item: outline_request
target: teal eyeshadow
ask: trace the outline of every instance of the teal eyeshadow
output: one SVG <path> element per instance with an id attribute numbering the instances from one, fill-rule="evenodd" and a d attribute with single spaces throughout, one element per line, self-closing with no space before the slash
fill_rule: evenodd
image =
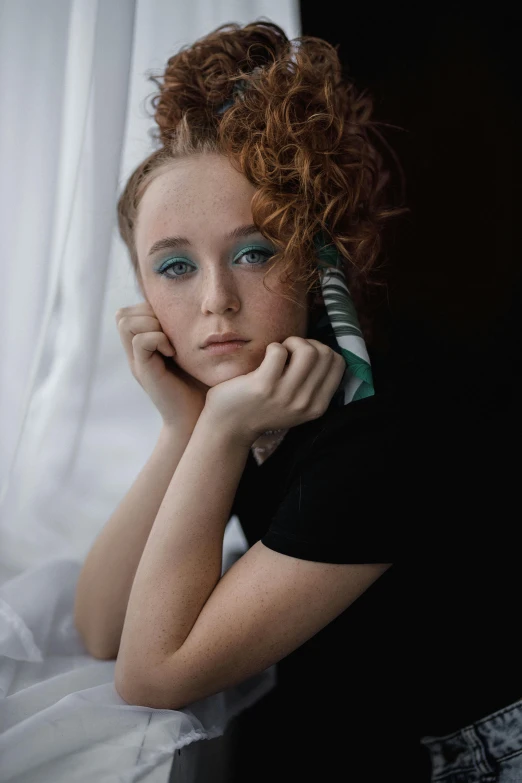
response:
<path id="1" fill-rule="evenodd" d="M 251 244 L 239 247 L 234 251 L 233 258 L 234 261 L 242 254 L 248 251 L 255 250 L 262 250 L 268 253 L 275 253 L 275 250 L 272 246 L 260 244 Z M 187 266 L 191 266 L 192 262 L 188 259 L 181 256 L 172 256 L 154 266 L 154 272 L 161 272 L 174 262 L 181 261 L 187 264 Z"/>
<path id="2" fill-rule="evenodd" d="M 189 260 L 182 257 L 174 256 L 167 259 L 154 267 L 154 272 L 161 272 L 170 266 L 174 263 L 181 262 L 186 263 L 188 267 L 192 265 L 192 268 L 195 268 Z"/>
<path id="3" fill-rule="evenodd" d="M 258 250 L 266 251 L 268 253 L 276 253 L 273 247 L 259 243 L 257 244 L 251 244 L 239 247 L 234 253 L 233 261 L 237 259 L 237 257 L 249 251 Z"/>

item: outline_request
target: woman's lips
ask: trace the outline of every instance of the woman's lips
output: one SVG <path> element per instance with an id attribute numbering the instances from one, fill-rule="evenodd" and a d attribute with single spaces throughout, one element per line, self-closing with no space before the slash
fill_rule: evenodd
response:
<path id="1" fill-rule="evenodd" d="M 211 343 L 207 346 L 201 349 L 208 353 L 214 355 L 231 353 L 238 350 L 248 342 L 250 342 L 246 340 L 237 340 L 233 341 Z"/>

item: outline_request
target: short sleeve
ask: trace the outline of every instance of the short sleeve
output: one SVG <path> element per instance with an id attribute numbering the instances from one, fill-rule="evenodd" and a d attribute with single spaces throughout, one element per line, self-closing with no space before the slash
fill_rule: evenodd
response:
<path id="1" fill-rule="evenodd" d="M 381 438 L 377 444 L 373 438 L 360 438 L 324 447 L 309 455 L 296 472 L 261 541 L 267 548 L 301 559 L 334 563 L 394 563 L 398 557 L 404 531 L 400 508 L 403 492 L 399 469 L 393 467 L 392 443 L 389 438 Z"/>

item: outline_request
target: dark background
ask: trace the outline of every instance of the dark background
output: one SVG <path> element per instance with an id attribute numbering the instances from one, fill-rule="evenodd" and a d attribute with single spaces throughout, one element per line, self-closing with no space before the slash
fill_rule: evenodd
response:
<path id="1" fill-rule="evenodd" d="M 396 220 L 384 238 L 387 288 L 374 297 L 374 311 L 383 347 L 392 330 L 397 333 L 400 346 L 407 342 L 413 346 L 447 345 L 457 353 L 462 349 L 476 353 L 495 329 L 502 326 L 512 304 L 520 274 L 519 236 L 521 197 L 522 92 L 519 61 L 522 54 L 522 10 L 518 4 L 492 3 L 481 5 L 428 3 L 407 5 L 364 2 L 346 4 L 301 0 L 302 34 L 320 37 L 337 46 L 345 75 L 374 96 L 374 120 L 398 126 L 404 130 L 380 128 L 399 157 L 406 179 L 406 203 L 412 213 Z M 392 168 L 396 194 L 400 196 L 400 174 Z"/>
<path id="2" fill-rule="evenodd" d="M 375 765 L 385 764 L 390 780 L 397 771 L 402 781 L 428 781 L 431 776 L 429 759 L 415 739 L 417 732 L 443 736 L 521 698 L 515 616 L 520 597 L 517 533 L 520 502 L 518 440 L 522 428 L 520 398 L 520 266 L 519 237 L 521 194 L 522 91 L 518 61 L 522 53 L 522 11 L 497 2 L 482 10 L 477 6 L 422 3 L 411 7 L 363 2 L 347 4 L 301 0 L 302 34 L 322 38 L 337 46 L 345 75 L 374 97 L 374 119 L 403 129 L 379 128 L 399 157 L 405 175 L 407 216 L 396 219 L 383 237 L 386 287 L 376 292 L 373 304 L 377 340 L 372 358 L 377 396 L 389 380 L 414 411 L 393 465 L 408 487 L 404 508 L 417 509 L 418 524 L 402 560 L 406 599 L 400 605 L 414 662 L 402 703 L 396 703 L 395 721 L 386 722 L 386 695 L 375 707 Z M 273 760 L 271 695 L 239 717 L 236 783 L 268 767 L 281 780 L 279 762 Z M 304 780 L 327 780 L 330 762 L 343 758 L 345 779 L 370 781 L 371 772 L 362 777 L 340 733 L 325 732 L 324 742 L 309 748 L 305 737 L 300 758 L 289 739 L 288 758 L 308 767 Z M 395 183 L 394 198 L 401 197 L 401 175 L 387 158 Z M 408 704 L 412 682 L 419 716 Z M 391 507 L 391 523 L 402 512 Z M 399 619 L 397 638 L 405 635 Z M 372 674 L 357 672 L 360 682 Z M 410 441 L 419 447 L 410 453 Z"/>
<path id="3" fill-rule="evenodd" d="M 419 657 L 418 693 L 427 716 L 432 708 L 433 733 L 441 736 L 520 698 L 519 666 L 505 651 L 516 645 L 510 634 L 514 603 L 521 601 L 518 577 L 507 587 L 512 574 L 519 573 L 516 525 L 520 504 L 518 443 L 521 431 L 521 262 L 520 251 L 522 108 L 522 6 L 503 2 L 470 5 L 423 2 L 415 5 L 362 2 L 342 4 L 301 0 L 302 34 L 322 38 L 337 46 L 345 76 L 374 97 L 374 119 L 403 129 L 379 128 L 399 157 L 405 175 L 407 216 L 398 218 L 383 237 L 386 287 L 374 297 L 377 357 L 385 357 L 380 381 L 393 375 L 407 400 L 426 400 L 424 417 L 419 415 L 419 430 L 425 431 L 424 448 L 414 455 L 424 479 L 417 492 L 419 528 L 445 572 L 443 581 L 437 581 L 437 564 L 433 572 L 433 597 L 425 587 L 416 622 L 428 617 L 426 645 Z M 395 455 L 414 489 L 412 457 L 405 448 Z M 431 779 L 426 758 L 419 756 L 418 781 Z M 395 181 L 394 198 L 401 197 L 401 177 L 387 158 Z M 491 640 L 487 647 L 477 646 L 478 628 Z M 442 625 L 429 628 L 429 616 L 444 618 Z M 377 394 L 381 388 L 372 357 Z M 412 545 L 412 563 L 419 556 Z"/>

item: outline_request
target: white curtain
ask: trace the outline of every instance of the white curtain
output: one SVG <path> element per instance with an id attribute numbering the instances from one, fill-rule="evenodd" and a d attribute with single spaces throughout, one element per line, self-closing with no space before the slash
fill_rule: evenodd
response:
<path id="1" fill-rule="evenodd" d="M 162 425 L 158 412 L 130 373 L 113 316 L 118 308 L 141 300 L 116 223 L 116 200 L 130 172 L 152 149 L 149 131 L 153 126 L 144 100 L 156 90 L 146 75 L 161 71 L 170 55 L 226 21 L 245 23 L 264 16 L 280 24 L 291 38 L 298 34 L 297 0 L 193 0 L 190 4 L 172 0 L 0 0 L 0 780 L 15 783 L 69 783 L 99 780 L 132 783 L 166 783 L 175 750 L 198 740 L 221 735 L 231 718 L 259 699 L 275 685 L 275 665 L 240 685 L 179 710 L 153 710 L 124 703 L 114 688 L 114 661 L 99 661 L 88 655 L 73 623 L 73 604 L 79 570 L 94 539 L 133 482 L 152 451 Z M 223 571 L 247 548 L 237 518 L 227 524 L 223 553 Z"/>
<path id="2" fill-rule="evenodd" d="M 113 318 L 118 308 L 141 300 L 116 223 L 116 198 L 130 172 L 151 150 L 150 96 L 156 88 L 146 75 L 162 70 L 170 54 L 225 22 L 245 23 L 264 16 L 281 25 L 291 38 L 299 34 L 297 0 L 195 0 L 187 4 L 170 0 L 5 0 L 0 5 L 0 522 L 0 576 L 15 575 L 50 558 L 69 557 L 82 561 L 94 539 L 151 454 L 161 426 L 159 415 L 130 373 Z"/>

